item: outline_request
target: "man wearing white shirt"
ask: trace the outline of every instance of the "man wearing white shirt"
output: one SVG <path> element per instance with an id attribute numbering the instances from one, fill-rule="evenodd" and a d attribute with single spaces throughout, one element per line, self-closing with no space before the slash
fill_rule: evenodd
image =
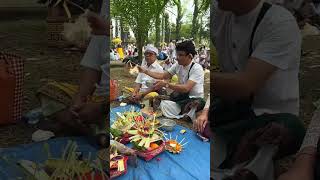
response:
<path id="1" fill-rule="evenodd" d="M 153 78 L 145 74 L 141 73 L 139 73 L 135 81 L 136 85 L 132 97 L 136 103 L 137 101 L 138 103 L 142 99 L 148 94 L 155 91 L 152 84 L 156 82 L 157 81 Z M 158 49 L 150 45 L 149 44 L 146 48 L 144 55 L 145 55 L 145 63 L 141 66 L 143 67 L 149 71 L 154 72 L 160 73 L 164 72 L 161 66 L 157 61 Z"/>
<path id="2" fill-rule="evenodd" d="M 254 157 L 261 144 L 268 145 L 272 144 L 279 148 L 279 156 L 293 153 L 300 147 L 305 131 L 302 122 L 298 119 L 299 111 L 299 81 L 298 77 L 299 71 L 301 43 L 301 36 L 296 20 L 289 11 L 277 5 L 271 5 L 261 0 L 218 0 L 219 9 L 213 10 L 217 13 L 213 28 L 213 36 L 220 66 L 222 73 L 211 73 L 211 81 L 215 99 L 211 104 L 214 108 L 213 120 L 210 124 L 212 130 L 215 135 L 224 138 L 230 145 L 228 150 L 229 154 L 225 162 L 214 163 L 216 168 L 222 165 L 229 168 L 246 161 Z M 254 142 L 249 140 L 249 138 L 255 138 Z M 256 174 L 260 178 L 261 174 Z"/>
<path id="3" fill-rule="evenodd" d="M 173 64 L 171 62 L 169 56 L 166 61 L 165 59 L 165 62 L 163 64 L 163 70 L 165 71 L 169 70 L 172 66 Z"/>

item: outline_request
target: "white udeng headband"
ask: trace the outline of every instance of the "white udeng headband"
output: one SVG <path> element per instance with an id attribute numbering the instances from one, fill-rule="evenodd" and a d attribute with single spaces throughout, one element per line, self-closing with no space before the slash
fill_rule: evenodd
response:
<path id="1" fill-rule="evenodd" d="M 151 46 L 147 46 L 149 47 L 146 47 L 145 52 L 150 51 L 148 52 L 153 52 L 157 55 L 158 55 L 158 51 L 157 48 Z"/>

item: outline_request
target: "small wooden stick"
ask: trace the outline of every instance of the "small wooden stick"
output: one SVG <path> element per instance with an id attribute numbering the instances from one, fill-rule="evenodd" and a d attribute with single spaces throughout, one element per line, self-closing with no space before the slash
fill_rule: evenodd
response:
<path id="1" fill-rule="evenodd" d="M 187 142 L 183 144 L 180 146 L 184 146 L 190 142 Z"/>
<path id="2" fill-rule="evenodd" d="M 178 143 L 180 144 L 186 139 L 184 138 Z"/>
<path id="3" fill-rule="evenodd" d="M 86 12 L 86 10 L 80 6 L 75 3 L 71 2 L 73 1 L 67 0 L 67 3 L 69 3 L 74 6 L 83 11 L 84 12 Z"/>
<path id="4" fill-rule="evenodd" d="M 165 136 L 163 137 L 167 140 L 169 139 Z"/>

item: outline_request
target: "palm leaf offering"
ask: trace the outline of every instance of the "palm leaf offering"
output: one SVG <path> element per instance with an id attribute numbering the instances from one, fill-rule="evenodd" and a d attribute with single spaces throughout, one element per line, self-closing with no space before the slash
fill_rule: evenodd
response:
<path id="1" fill-rule="evenodd" d="M 185 145 L 189 143 L 188 142 L 184 142 L 185 138 L 183 138 L 179 143 L 178 139 L 178 135 L 174 140 L 171 136 L 171 134 L 169 134 L 169 137 L 164 136 L 165 140 L 165 149 L 170 152 L 174 154 L 178 154 L 181 153 Z"/>
<path id="2" fill-rule="evenodd" d="M 103 166 L 107 166 L 97 158 L 97 159 L 93 161 L 91 159 L 91 154 L 90 152 L 87 159 L 82 159 L 77 150 L 78 146 L 77 146 L 76 142 L 69 141 L 64 149 L 60 158 L 54 158 L 51 156 L 50 149 L 48 144 L 44 144 L 44 151 L 47 152 L 48 158 L 43 164 L 30 161 L 26 160 L 22 160 L 18 161 L 18 164 L 25 174 L 27 174 L 28 179 L 41 180 L 59 180 L 64 179 L 68 180 L 75 179 L 107 179 L 107 174 L 103 171 Z"/>

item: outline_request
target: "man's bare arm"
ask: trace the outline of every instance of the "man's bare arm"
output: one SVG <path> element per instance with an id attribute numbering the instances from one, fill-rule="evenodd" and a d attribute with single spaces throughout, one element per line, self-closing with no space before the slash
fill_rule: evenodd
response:
<path id="1" fill-rule="evenodd" d="M 155 79 L 162 79 L 160 80 L 167 79 L 171 79 L 172 77 L 172 75 L 168 72 L 161 73 L 157 72 L 153 72 L 143 68 L 140 66 L 138 66 L 139 72 L 143 73 Z"/>
<path id="2" fill-rule="evenodd" d="M 92 95 L 96 87 L 95 88 L 95 84 L 99 82 L 101 77 L 101 72 L 98 71 L 90 68 L 84 68 L 84 69 L 81 73 L 80 79 L 79 94 L 77 94 L 81 97 L 85 98 L 90 95 Z"/>

